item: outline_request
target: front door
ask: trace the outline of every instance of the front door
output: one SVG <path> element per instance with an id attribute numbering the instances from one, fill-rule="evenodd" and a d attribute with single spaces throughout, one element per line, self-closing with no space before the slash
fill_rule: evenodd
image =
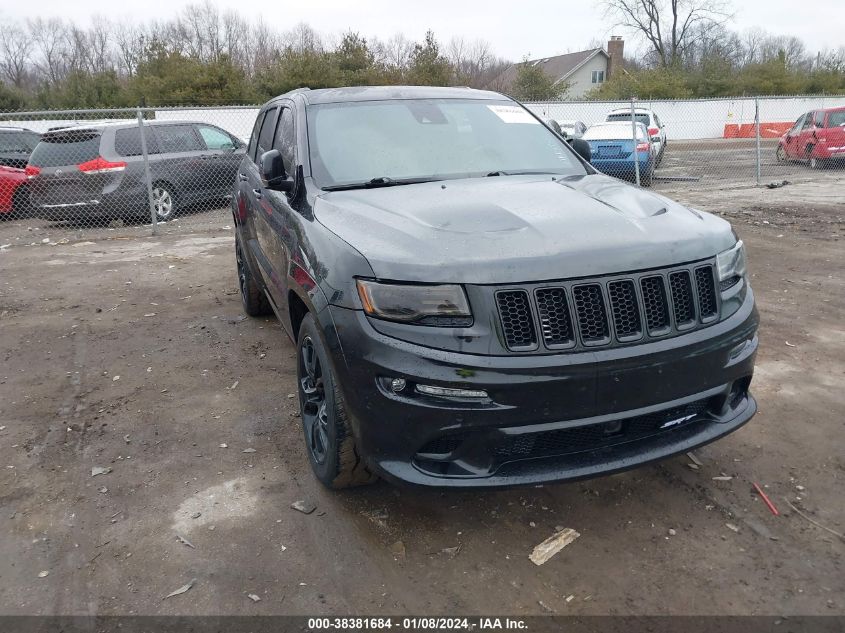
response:
<path id="1" fill-rule="evenodd" d="M 787 157 L 792 158 L 796 158 L 800 157 L 799 144 L 799 137 L 807 114 L 800 116 L 793 127 L 787 132 L 784 146 Z"/>
<path id="2" fill-rule="evenodd" d="M 242 144 L 225 131 L 212 125 L 201 124 L 196 126 L 206 148 L 201 157 L 204 161 L 204 165 L 209 181 L 209 188 L 215 197 L 224 197 L 231 194 L 235 176 L 243 155 Z"/>

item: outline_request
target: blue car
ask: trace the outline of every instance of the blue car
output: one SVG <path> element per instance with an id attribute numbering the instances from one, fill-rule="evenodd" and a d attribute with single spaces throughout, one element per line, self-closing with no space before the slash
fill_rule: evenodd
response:
<path id="1" fill-rule="evenodd" d="M 636 172 L 635 161 L 639 162 L 640 182 L 641 186 L 650 186 L 656 162 L 654 147 L 649 138 L 647 128 L 640 122 L 635 123 L 637 136 L 635 141 L 631 122 L 611 122 L 596 124 L 587 129 L 582 138 L 589 143 L 592 153 L 591 165 L 607 175 L 634 180 Z"/>

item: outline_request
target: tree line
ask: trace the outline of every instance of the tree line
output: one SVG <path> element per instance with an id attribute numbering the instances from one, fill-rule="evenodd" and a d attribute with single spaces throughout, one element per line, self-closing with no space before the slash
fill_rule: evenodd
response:
<path id="1" fill-rule="evenodd" d="M 810 52 L 802 40 L 794 36 L 772 35 L 757 26 L 741 33 L 729 28 L 733 17 L 729 0 L 601 0 L 607 18 L 638 37 L 645 45 L 637 59 L 626 60 L 626 72 L 616 74 L 589 97 L 618 99 L 639 96 L 643 98 L 669 98 L 836 93 L 845 93 L 845 47 Z"/>
<path id="2" fill-rule="evenodd" d="M 261 19 L 251 22 L 232 11 L 222 12 L 209 0 L 189 7 L 173 19 L 142 24 L 113 22 L 98 16 L 84 27 L 66 19 L 38 17 L 21 22 L 4 21 L 0 33 L 0 109 L 109 107 L 236 104 L 262 103 L 271 97 L 302 86 L 317 88 L 351 85 L 402 84 L 488 86 L 510 63 L 495 55 L 488 41 L 454 38 L 444 46 L 429 31 L 421 41 L 411 41 L 399 33 L 386 41 L 349 32 L 337 38 L 325 36 L 303 23 L 288 31 L 275 29 Z"/>
<path id="3" fill-rule="evenodd" d="M 0 110 L 235 104 L 253 104 L 301 86 L 317 88 L 345 85 L 458 85 L 502 91 L 522 100 L 566 98 L 566 84 L 555 83 L 530 64 L 520 62 L 506 85 L 503 73 L 512 63 L 496 54 L 489 41 L 455 38 L 443 44 L 429 31 L 421 41 L 411 41 L 399 33 L 388 39 L 368 38 L 351 31 L 337 37 L 325 36 L 304 23 L 289 30 L 276 29 L 261 19 L 252 22 L 231 11 L 222 12 L 209 0 L 189 7 L 172 19 L 145 23 L 115 22 L 97 16 L 85 27 L 67 19 L 38 17 L 22 21 L 3 20 L 0 30 Z M 627 54 L 624 69 L 587 96 L 596 99 L 709 97 L 720 96 L 845 92 L 845 48 L 811 54 L 799 38 L 769 35 L 758 28 L 741 34 L 729 29 L 721 0 L 631 0 L 603 0 L 609 15 L 645 44 L 636 55 Z"/>

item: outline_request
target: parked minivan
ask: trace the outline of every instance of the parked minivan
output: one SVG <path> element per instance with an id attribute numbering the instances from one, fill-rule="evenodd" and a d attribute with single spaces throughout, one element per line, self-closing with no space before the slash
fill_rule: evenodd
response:
<path id="1" fill-rule="evenodd" d="M 26 168 L 33 212 L 48 219 L 82 221 L 100 217 L 149 216 L 149 201 L 142 154 L 141 133 L 136 121 L 64 128 L 45 133 L 33 152 Z M 246 144 L 221 128 L 201 122 L 174 121 L 170 122 L 148 122 L 144 124 L 157 221 L 171 220 L 180 209 L 194 203 L 228 197 Z"/>
<path id="2" fill-rule="evenodd" d="M 749 391 L 758 343 L 758 316 L 746 269 L 744 244 L 725 220 L 599 173 L 531 111 L 502 94 L 474 89 L 388 86 L 294 91 L 271 100 L 260 109 L 233 193 L 234 252 L 244 310 L 251 315 L 276 314 L 295 345 L 298 399 L 306 453 L 317 478 L 332 489 L 369 482 L 375 477 L 425 486 L 460 487 L 523 485 L 609 474 L 690 450 L 737 430 L 754 416 L 756 403 Z M 258 374 L 255 388 L 279 398 L 278 380 Z"/>

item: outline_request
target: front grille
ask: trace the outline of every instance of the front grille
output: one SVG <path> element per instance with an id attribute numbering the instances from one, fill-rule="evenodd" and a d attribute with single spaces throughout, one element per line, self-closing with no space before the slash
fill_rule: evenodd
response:
<path id="1" fill-rule="evenodd" d="M 709 404 L 707 398 L 688 404 L 657 412 L 620 420 L 578 427 L 535 433 L 527 433 L 509 437 L 495 448 L 494 452 L 499 462 L 537 457 L 572 454 L 643 439 L 661 433 L 671 431 L 696 422 L 696 418 L 707 411 Z"/>
<path id="2" fill-rule="evenodd" d="M 536 346 L 535 330 L 527 292 L 520 290 L 514 291 L 501 291 L 496 294 L 499 313 L 507 347 L 512 350 L 531 348 Z"/>
<path id="3" fill-rule="evenodd" d="M 703 266 L 695 269 L 695 277 L 699 309 L 702 320 L 713 318 L 718 313 L 718 308 L 712 267 L 708 266 Z"/>
<path id="4" fill-rule="evenodd" d="M 631 280 L 612 281 L 608 285 L 608 289 L 616 334 L 619 339 L 639 338 L 642 332 L 639 306 L 637 302 L 635 287 Z"/>
<path id="5" fill-rule="evenodd" d="M 595 279 L 557 282 L 523 288 L 509 288 L 496 291 L 495 297 L 504 346 L 512 352 L 540 352 L 544 350 L 577 349 L 644 342 L 651 338 L 677 335 L 718 320 L 720 302 L 712 263 L 698 264 L 676 268 Z"/>
<path id="6" fill-rule="evenodd" d="M 549 347 L 571 346 L 574 342 L 574 333 L 566 294 L 564 288 L 540 288 L 535 293 L 542 333 L 545 344 Z"/>
<path id="7" fill-rule="evenodd" d="M 670 325 L 669 314 L 664 281 L 662 277 L 653 276 L 642 278 L 641 283 L 645 311 L 649 332 L 653 334 L 668 329 Z"/>
<path id="8" fill-rule="evenodd" d="M 680 327 L 692 323 L 695 317 L 694 300 L 693 298 L 689 271 L 682 271 L 670 274 L 670 286 L 676 324 Z"/>
<path id="9" fill-rule="evenodd" d="M 609 331 L 604 300 L 600 286 L 595 284 L 579 285 L 573 288 L 574 301 L 578 326 L 580 330 L 581 336 L 585 343 L 599 343 L 607 341 L 609 337 Z"/>

